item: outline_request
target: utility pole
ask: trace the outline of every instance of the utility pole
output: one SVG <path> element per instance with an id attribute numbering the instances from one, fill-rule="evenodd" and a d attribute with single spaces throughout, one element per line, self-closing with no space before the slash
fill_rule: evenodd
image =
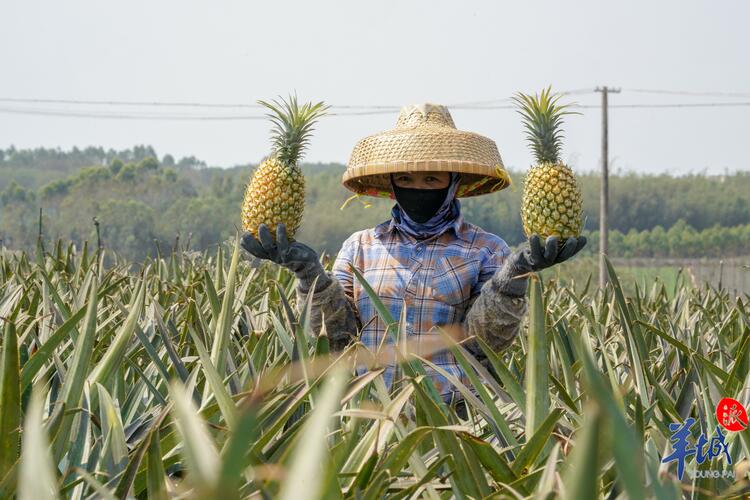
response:
<path id="1" fill-rule="evenodd" d="M 608 93 L 619 93 L 621 89 L 615 89 L 605 86 L 595 88 L 595 92 L 601 92 L 602 96 L 602 173 L 600 197 L 600 238 L 599 247 L 600 251 L 599 266 L 599 285 L 602 289 L 606 284 L 608 275 L 604 256 L 608 254 L 608 208 L 609 202 L 608 167 Z"/>

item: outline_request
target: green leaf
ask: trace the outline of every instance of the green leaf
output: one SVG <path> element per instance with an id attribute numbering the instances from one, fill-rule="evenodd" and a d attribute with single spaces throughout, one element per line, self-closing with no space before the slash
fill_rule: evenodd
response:
<path id="1" fill-rule="evenodd" d="M 44 404 L 40 388 L 35 388 L 32 392 L 31 400 L 27 412 L 24 424 L 23 443 L 18 485 L 18 500 L 42 500 L 58 498 L 57 480 L 47 438 L 42 421 Z"/>
<path id="2" fill-rule="evenodd" d="M 372 477 L 379 460 L 381 456 L 375 451 L 365 463 L 355 478 L 350 491 L 361 491 L 365 489 L 369 483 Z"/>
<path id="3" fill-rule="evenodd" d="M 472 435 L 467 433 L 460 433 L 459 436 L 472 450 L 495 481 L 499 483 L 508 484 L 516 481 L 519 477 L 508 464 L 504 457 L 491 444 Z M 525 490 L 520 492 L 526 494 Z"/>
<path id="4" fill-rule="evenodd" d="M 315 408 L 303 427 L 290 464 L 288 473 L 281 489 L 280 498 L 286 500 L 296 500 L 300 498 L 322 498 L 322 489 L 326 482 L 322 475 L 322 466 L 325 462 L 328 454 L 327 436 L 330 418 L 337 409 L 346 384 L 346 378 L 342 370 L 338 369 L 331 374 L 326 383 L 322 388 Z"/>
<path id="5" fill-rule="evenodd" d="M 136 327 L 138 320 L 141 315 L 144 305 L 146 285 L 142 281 L 136 288 L 132 296 L 132 299 L 129 305 L 129 312 L 127 317 L 100 361 L 96 366 L 88 378 L 90 385 L 102 384 L 107 386 L 109 379 L 113 373 L 120 365 Z"/>
<path id="6" fill-rule="evenodd" d="M 546 333 L 544 304 L 541 281 L 537 276 L 531 279 L 530 286 L 529 323 L 527 365 L 525 378 L 526 386 L 526 436 L 532 436 L 549 414 L 550 407 L 549 386 L 549 345 Z"/>
<path id="7" fill-rule="evenodd" d="M 90 488 L 92 488 L 96 493 L 96 498 L 100 498 L 108 500 L 116 500 L 116 497 L 100 482 L 90 474 L 84 470 L 78 470 L 77 472 Z"/>
<path id="8" fill-rule="evenodd" d="M 612 283 L 618 308 L 620 312 L 621 323 L 626 334 L 626 346 L 631 368 L 634 372 L 638 394 L 644 406 L 648 405 L 648 396 L 646 392 L 646 382 L 648 378 L 643 368 L 643 360 L 647 358 L 642 336 L 639 329 L 637 331 L 637 324 L 631 317 L 619 279 L 610 261 L 605 256 L 605 261 L 607 266 L 610 282 Z"/>
<path id="9" fill-rule="evenodd" d="M 502 361 L 498 355 L 492 351 L 492 348 L 483 340 L 477 337 L 478 342 L 483 351 L 487 356 L 493 368 L 498 375 L 505 389 L 521 411 L 525 413 L 526 394 L 522 386 L 514 375 Z"/>
<path id="10" fill-rule="evenodd" d="M 558 464 L 558 460 L 560 449 L 560 443 L 558 442 L 553 447 L 544 467 L 544 471 L 540 480 L 534 493 L 535 498 L 553 498 L 555 490 L 556 471 Z"/>
<path id="11" fill-rule="evenodd" d="M 192 340 L 201 360 L 201 365 L 211 390 L 218 404 L 226 424 L 230 430 L 233 430 L 236 423 L 236 410 L 234 402 L 226 389 L 222 380 L 213 364 L 209 355 L 200 339 L 195 333 L 191 327 L 188 327 Z"/>
<path id="12" fill-rule="evenodd" d="M 102 436 L 105 444 L 102 450 L 100 464 L 100 468 L 106 470 L 110 477 L 115 477 L 125 470 L 128 458 L 128 452 L 122 423 L 120 415 L 110 395 L 107 391 L 100 383 L 96 385 L 98 393 L 100 408 L 100 416 Z M 106 468 L 101 466 L 102 462 L 106 464 Z"/>
<path id="13" fill-rule="evenodd" d="M 436 477 L 450 457 L 448 456 L 443 456 L 430 465 L 429 469 L 427 469 L 422 477 L 414 484 L 397 493 L 388 496 L 390 500 L 399 500 L 403 498 L 410 498 L 421 488 Z M 453 495 L 457 498 L 465 498 L 459 491 L 452 491 Z M 452 477 L 455 474 L 451 474 Z"/>
<path id="14" fill-rule="evenodd" d="M 152 430 L 151 434 L 147 440 L 148 444 L 147 465 L 147 498 L 154 500 L 166 500 L 168 497 L 166 489 L 166 474 L 164 468 L 162 455 L 160 447 L 160 434 L 157 425 Z"/>
<path id="15" fill-rule="evenodd" d="M 258 403 L 252 396 L 248 396 L 242 405 L 239 417 L 222 453 L 221 460 L 221 467 L 219 480 L 218 493 L 221 498 L 239 498 L 238 485 L 241 480 L 242 474 L 249 463 L 248 457 L 251 443 L 255 443 L 260 428 L 258 422 Z"/>
<path id="16" fill-rule="evenodd" d="M 182 439 L 181 444 L 182 452 L 188 471 L 188 479 L 198 491 L 205 494 L 215 489 L 219 475 L 219 456 L 214 443 L 206 427 L 205 423 L 196 412 L 191 400 L 181 383 L 174 380 L 170 385 L 170 394 L 174 405 L 173 410 L 175 420 Z"/>
<path id="17" fill-rule="evenodd" d="M 403 410 L 414 390 L 413 385 L 407 385 L 386 405 L 383 412 L 386 418 L 377 425 L 371 426 L 358 440 L 357 444 L 349 454 L 341 467 L 342 471 L 359 473 L 373 454 L 384 453 L 387 444 L 390 440 L 396 427 L 396 422 Z M 350 484 L 350 480 L 344 484 Z"/>
<path id="18" fill-rule="evenodd" d="M 131 458 L 128 462 L 127 467 L 116 487 L 115 494 L 118 498 L 128 498 L 130 492 L 133 485 L 139 468 L 146 453 L 150 453 L 151 449 L 155 447 L 155 451 L 160 455 L 159 444 L 159 429 L 168 412 L 165 410 L 155 419 L 149 430 L 147 435 L 141 440 Z M 164 487 L 164 473 L 162 464 L 162 457 L 158 456 L 158 467 L 162 467 L 161 473 L 156 482 L 161 484 L 161 489 L 157 488 L 153 491 L 149 491 L 149 499 L 166 499 L 166 491 Z M 149 462 L 148 467 L 152 464 Z"/>
<path id="19" fill-rule="evenodd" d="M 239 248 L 239 243 L 240 239 L 238 235 L 235 239 L 234 249 L 225 287 L 221 310 L 218 319 L 215 324 L 214 340 L 211 352 L 211 360 L 217 371 L 222 376 L 226 369 L 226 351 L 229 346 L 231 330 L 231 326 L 233 321 L 233 310 L 235 286 L 238 262 L 240 253 Z M 217 279 L 217 286 L 221 285 Z"/>
<path id="20" fill-rule="evenodd" d="M 73 432 L 74 439 L 66 457 L 68 468 L 74 469 L 66 478 L 66 483 L 65 487 L 69 487 L 73 482 L 80 482 L 81 478 L 77 473 L 78 469 L 85 468 L 93 452 L 91 424 L 90 409 L 90 397 L 88 387 L 84 387 L 84 392 L 81 404 L 81 411 L 75 416 Z M 79 484 L 73 494 L 73 496 L 82 495 L 84 484 Z M 60 491 L 63 495 L 67 494 Z"/>
<path id="21" fill-rule="evenodd" d="M 450 455 L 455 468 L 462 471 L 462 474 L 451 475 L 450 479 L 455 494 L 477 497 L 483 497 L 489 494 L 489 486 L 476 456 L 462 448 L 458 438 L 450 433 L 437 433 L 434 437 L 441 455 Z M 422 377 L 411 381 L 415 389 L 416 403 L 424 412 L 430 425 L 434 427 L 442 427 L 448 425 L 447 417 L 421 387 Z"/>
<path id="22" fill-rule="evenodd" d="M 41 346 L 29 359 L 23 366 L 21 373 L 21 386 L 23 391 L 30 386 L 34 378 L 40 369 L 47 363 L 61 343 L 71 336 L 77 325 L 85 315 L 87 308 L 81 308 L 74 314 L 69 317 Z"/>
<path id="23" fill-rule="evenodd" d="M 395 447 L 390 450 L 382 463 L 382 469 L 387 470 L 391 476 L 396 476 L 408 462 L 410 456 L 414 453 L 421 441 L 433 432 L 432 427 L 419 427 L 412 430 L 406 437 L 399 439 Z"/>
<path id="24" fill-rule="evenodd" d="M 587 420 L 576 436 L 575 445 L 572 452 L 570 468 L 565 473 L 563 479 L 565 486 L 565 498 L 573 500 L 599 498 L 599 472 L 600 464 L 599 460 L 602 419 L 601 409 L 597 404 L 592 402 L 585 407 L 584 412 L 587 416 Z"/>
<path id="25" fill-rule="evenodd" d="M 555 407 L 549 414 L 536 431 L 530 438 L 527 435 L 527 442 L 518 454 L 516 459 L 512 465 L 513 471 L 518 475 L 524 475 L 524 470 L 528 470 L 534 462 L 549 441 L 557 423 L 563 413 L 561 409 Z"/>
<path id="26" fill-rule="evenodd" d="M 506 445 L 516 446 L 518 443 L 505 418 L 500 412 L 495 402 L 490 395 L 482 381 L 475 375 L 474 368 L 481 373 L 485 380 L 491 380 L 491 375 L 475 360 L 470 358 L 470 354 L 458 344 L 450 343 L 450 349 L 459 363 L 490 414 L 485 417 L 492 426 L 498 438 L 502 440 Z M 449 336 L 446 341 L 451 342 Z"/>
<path id="27" fill-rule="evenodd" d="M 203 280 L 206 294 L 209 300 L 211 307 L 212 313 L 214 317 L 219 317 L 221 308 L 221 304 L 213 282 L 208 271 L 204 269 Z"/>
<path id="28" fill-rule="evenodd" d="M 79 335 L 73 355 L 73 359 L 71 363 L 62 388 L 61 400 L 65 409 L 69 409 L 79 407 L 93 352 L 96 337 L 97 309 L 97 285 L 96 280 L 91 280 L 89 299 L 84 320 L 84 331 Z M 53 447 L 55 460 L 60 460 L 66 451 L 73 415 L 71 414 L 63 417 Z"/>
<path id="29" fill-rule="evenodd" d="M 2 362 L 0 368 L 0 437 L 0 478 L 5 477 L 17 461 L 19 449 L 21 420 L 21 396 L 19 372 L 19 362 L 18 340 L 15 327 L 12 319 L 4 319 L 4 332 L 2 350 Z"/>
<path id="30" fill-rule="evenodd" d="M 618 472 L 618 481 L 628 494 L 629 498 L 645 498 L 644 479 L 643 474 L 644 466 L 643 462 L 644 452 L 641 441 L 632 427 L 628 423 L 608 385 L 592 360 L 586 352 L 582 358 L 588 389 L 598 404 L 597 412 L 606 417 L 606 423 L 610 427 L 609 438 L 603 443 L 613 451 Z"/>

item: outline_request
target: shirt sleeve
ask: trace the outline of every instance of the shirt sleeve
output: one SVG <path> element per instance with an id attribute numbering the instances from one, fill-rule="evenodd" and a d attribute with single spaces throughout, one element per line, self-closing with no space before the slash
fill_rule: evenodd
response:
<path id="1" fill-rule="evenodd" d="M 352 302 L 354 301 L 354 276 L 349 266 L 354 264 L 355 240 L 356 233 L 343 242 L 341 250 L 338 253 L 332 268 L 332 274 L 339 282 L 347 298 Z"/>
<path id="2" fill-rule="evenodd" d="M 328 275 L 332 278 L 330 285 L 320 291 L 315 291 L 310 299 L 311 303 L 311 325 L 314 331 L 318 333 L 323 325 L 330 340 L 332 351 L 339 351 L 345 348 L 356 336 L 360 323 L 353 300 L 353 275 L 348 266 L 353 260 L 352 243 L 348 239 L 344 244 L 335 261 L 332 272 Z M 298 287 L 296 288 L 298 309 L 308 300 L 308 292 L 304 292 Z"/>
<path id="3" fill-rule="evenodd" d="M 478 280 L 472 289 L 472 299 L 479 295 L 484 284 L 493 277 L 496 271 L 500 269 L 511 252 L 509 247 L 504 241 L 500 240 L 492 247 L 487 247 L 482 250 L 482 256 L 480 262 L 480 271 Z"/>
<path id="4" fill-rule="evenodd" d="M 513 297 L 502 294 L 494 284 L 492 278 L 498 269 L 502 268 L 510 253 L 509 247 L 502 241 L 488 257 L 481 271 L 478 289 L 473 297 L 473 302 L 466 316 L 463 327 L 468 336 L 478 337 L 485 341 L 494 352 L 499 353 L 508 347 L 519 333 L 521 322 L 527 311 L 526 297 Z M 471 340 L 464 345 L 479 360 L 484 364 L 488 361 L 475 339 Z"/>

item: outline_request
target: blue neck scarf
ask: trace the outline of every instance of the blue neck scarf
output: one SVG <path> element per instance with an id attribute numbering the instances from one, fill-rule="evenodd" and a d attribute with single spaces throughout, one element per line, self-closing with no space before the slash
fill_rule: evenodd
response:
<path id="1" fill-rule="evenodd" d="M 451 182 L 449 186 L 449 190 L 443 203 L 434 216 L 424 223 L 418 223 L 412 220 L 407 214 L 397 203 L 393 206 L 391 214 L 393 223 L 399 230 L 412 237 L 419 240 L 429 238 L 441 234 L 454 223 L 460 214 L 460 201 L 454 197 L 460 184 L 461 177 L 459 173 L 451 173 Z"/>

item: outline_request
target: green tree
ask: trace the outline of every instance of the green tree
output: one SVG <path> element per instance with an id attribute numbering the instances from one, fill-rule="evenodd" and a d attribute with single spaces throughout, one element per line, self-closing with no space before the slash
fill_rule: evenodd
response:
<path id="1" fill-rule="evenodd" d="M 110 170 L 113 175 L 117 175 L 123 167 L 124 163 L 121 159 L 117 158 L 116 158 L 111 161 L 109 168 Z"/>
<path id="2" fill-rule="evenodd" d="M 140 259 L 153 253 L 154 245 L 154 240 L 156 236 L 154 214 L 153 209 L 138 201 L 109 200 L 101 206 L 96 218 L 99 222 L 102 241 L 105 246 L 115 250 L 131 258 Z M 88 237 L 89 241 L 94 241 L 96 237 L 92 227 Z"/>
<path id="3" fill-rule="evenodd" d="M 150 156 L 145 158 L 138 163 L 137 168 L 140 171 L 145 171 L 154 170 L 158 169 L 159 165 L 158 160 L 152 156 Z"/>

